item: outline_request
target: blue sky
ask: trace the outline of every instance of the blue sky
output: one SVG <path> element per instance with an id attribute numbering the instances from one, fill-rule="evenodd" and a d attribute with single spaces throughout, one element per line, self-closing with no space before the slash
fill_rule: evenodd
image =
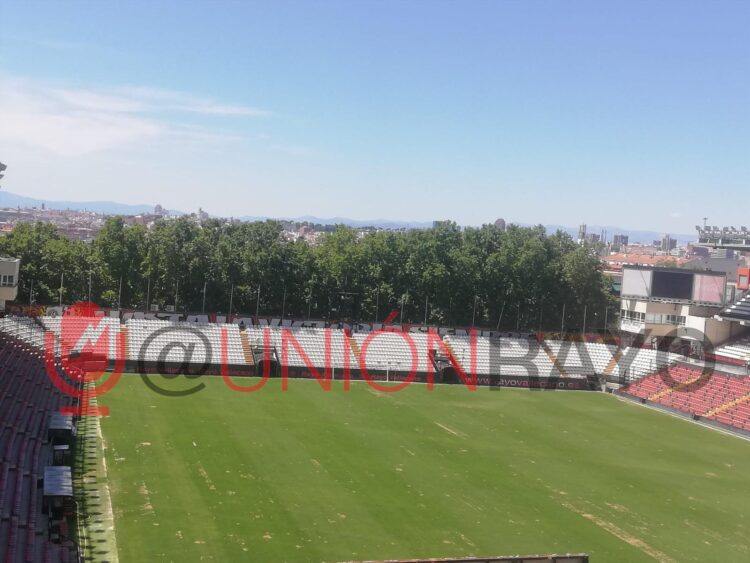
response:
<path id="1" fill-rule="evenodd" d="M 750 189 L 750 3 L 745 1 L 605 2 L 556 1 L 430 2 L 15 2 L 0 0 L 0 159 L 9 165 L 3 185 L 8 191 L 52 199 L 108 199 L 129 203 L 156 203 L 188 211 L 201 207 L 217 215 L 334 216 L 420 220 L 451 218 L 462 224 L 479 224 L 499 218 L 527 223 L 603 224 L 686 233 L 705 215 L 715 224 L 747 224 L 747 195 Z"/>

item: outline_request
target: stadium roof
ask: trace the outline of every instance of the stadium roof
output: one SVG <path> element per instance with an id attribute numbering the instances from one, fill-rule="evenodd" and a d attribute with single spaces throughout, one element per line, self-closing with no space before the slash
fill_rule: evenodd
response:
<path id="1" fill-rule="evenodd" d="M 698 238 L 697 246 L 701 246 L 715 248 L 723 248 L 741 251 L 750 251 L 750 232 L 744 225 L 738 229 L 734 227 L 726 227 L 720 228 L 715 226 L 711 227 L 709 226 L 703 227 L 697 226 Z"/>
<path id="2" fill-rule="evenodd" d="M 67 466 L 47 466 L 44 471 L 44 479 L 43 492 L 44 496 L 73 497 L 73 488 L 72 483 L 71 468 Z"/>
<path id="3" fill-rule="evenodd" d="M 724 321 L 738 322 L 743 325 L 750 326 L 750 294 L 742 297 L 736 302 L 723 310 L 717 314 L 717 318 Z"/>

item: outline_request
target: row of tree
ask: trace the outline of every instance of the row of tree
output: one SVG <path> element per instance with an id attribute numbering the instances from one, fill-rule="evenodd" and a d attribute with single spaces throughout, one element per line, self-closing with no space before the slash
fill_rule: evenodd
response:
<path id="1" fill-rule="evenodd" d="M 441 224 L 434 229 L 361 234 L 344 226 L 324 235 L 319 245 L 285 240 L 278 222 L 230 223 L 213 219 L 200 223 L 188 218 L 158 221 L 150 228 L 126 225 L 120 217 L 109 218 L 92 244 L 61 237 L 50 223 L 22 224 L 0 241 L 0 254 L 22 258 L 18 301 L 52 304 L 90 299 L 104 306 L 146 310 L 147 305 L 176 305 L 178 311 L 229 312 L 230 301 L 233 314 L 368 321 L 382 321 L 391 311 L 398 310 L 398 320 L 446 325 L 559 330 L 565 313 L 566 329 L 603 327 L 605 317 L 613 318 L 617 307 L 595 247 L 577 245 L 566 233 L 546 234 L 543 227 L 498 229 L 491 225 L 462 229 L 454 224 Z"/>

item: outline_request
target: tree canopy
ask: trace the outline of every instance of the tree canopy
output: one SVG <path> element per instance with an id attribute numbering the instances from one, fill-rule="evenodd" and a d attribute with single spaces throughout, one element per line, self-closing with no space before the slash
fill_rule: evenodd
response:
<path id="1" fill-rule="evenodd" d="M 596 247 L 577 245 L 567 233 L 547 234 L 542 226 L 528 228 L 513 226 L 501 231 L 492 225 L 461 229 L 454 223 L 442 223 L 430 230 L 380 231 L 363 234 L 342 225 L 323 235 L 320 244 L 312 246 L 303 241 L 286 241 L 279 222 L 230 223 L 213 219 L 198 223 L 190 218 L 157 221 L 150 229 L 126 225 L 120 217 L 110 217 L 92 244 L 65 239 L 50 224 L 22 224 L 0 241 L 0 254 L 22 258 L 18 302 L 27 304 L 32 286 L 35 303 L 57 304 L 62 274 L 64 278 L 63 302 L 68 303 L 89 298 L 89 279 L 92 300 L 106 306 L 145 310 L 146 304 L 177 305 L 177 311 L 201 312 L 205 293 L 205 311 L 228 313 L 231 292 L 233 314 L 272 316 L 350 320 L 365 322 L 382 321 L 393 309 L 403 310 L 403 322 L 425 322 L 459 326 L 474 325 L 511 329 L 560 329 L 564 309 L 566 328 L 580 328 L 586 309 L 588 327 L 602 327 L 606 307 L 617 307 L 608 289 Z"/>

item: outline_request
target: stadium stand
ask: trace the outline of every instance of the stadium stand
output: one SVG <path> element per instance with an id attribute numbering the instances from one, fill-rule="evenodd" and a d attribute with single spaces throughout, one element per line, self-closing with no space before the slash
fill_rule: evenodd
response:
<path id="1" fill-rule="evenodd" d="M 746 292 L 743 296 L 730 306 L 718 313 L 718 316 L 724 320 L 744 322 L 750 322 L 750 292 Z"/>
<path id="2" fill-rule="evenodd" d="M 557 359 L 557 363 L 567 375 L 605 376 L 610 380 L 620 382 L 630 382 L 643 377 L 665 366 L 673 364 L 684 357 L 678 354 L 651 349 L 627 347 L 621 350 L 615 345 L 593 342 L 545 341 L 546 345 Z"/>
<path id="3" fill-rule="evenodd" d="M 36 348 L 42 349 L 44 346 L 44 331 L 32 318 L 7 316 L 0 319 L 0 332 L 3 332 Z"/>
<path id="4" fill-rule="evenodd" d="M 640 348 L 632 348 L 628 347 L 623 350 L 621 357 L 618 363 L 619 377 L 626 382 L 630 382 L 644 377 L 663 368 L 671 365 L 680 360 L 685 360 L 684 356 L 677 354 L 652 349 Z"/>
<path id="5" fill-rule="evenodd" d="M 585 375 L 601 375 L 605 374 L 618 375 L 617 366 L 617 346 L 598 343 L 563 341 L 544 341 L 552 353 L 564 367 L 565 372 L 570 375 L 574 374 Z"/>
<path id="6" fill-rule="evenodd" d="M 189 358 L 190 363 L 199 364 L 208 363 L 219 364 L 221 360 L 222 332 L 226 332 L 228 361 L 229 365 L 241 365 L 246 363 L 239 327 L 233 324 L 223 324 L 188 322 L 175 322 L 145 319 L 131 319 L 126 323 L 128 340 L 127 348 L 128 360 L 152 362 L 181 363 Z"/>
<path id="7" fill-rule="evenodd" d="M 532 339 L 504 338 L 493 338 L 478 336 L 476 340 L 476 367 L 478 375 L 507 375 L 545 377 L 562 377 L 563 375 L 538 342 Z M 469 336 L 457 335 L 446 335 L 444 338 L 453 351 L 455 358 L 467 372 L 471 367 L 471 341 Z"/>
<path id="8" fill-rule="evenodd" d="M 66 517 L 58 520 L 50 518 L 50 512 L 44 513 L 42 493 L 36 484 L 45 475 L 45 467 L 51 465 L 51 447 L 46 434 L 51 414 L 62 405 L 70 404 L 71 399 L 61 394 L 47 377 L 42 353 L 39 349 L 39 330 L 25 321 L 5 318 L 0 324 L 0 457 L 0 561 L 7 563 L 24 563 L 43 561 L 52 563 L 74 561 L 78 557 L 75 545 L 70 541 Z M 67 517 L 73 511 L 72 505 L 65 505 L 64 511 Z"/>
<path id="9" fill-rule="evenodd" d="M 703 417 L 731 426 L 750 431 L 750 392 L 749 392 L 705 413 Z M 746 384 L 744 390 L 748 392 L 748 387 Z"/>
<path id="10" fill-rule="evenodd" d="M 246 329 L 246 335 L 252 347 L 264 348 L 264 331 L 268 331 L 271 345 L 275 349 L 279 361 L 282 362 L 282 334 L 284 330 L 288 331 L 286 338 L 287 360 L 286 365 L 303 368 L 308 367 L 298 348 L 292 343 L 292 337 L 297 342 L 311 364 L 316 367 L 324 367 L 326 355 L 326 329 L 315 328 L 267 327 L 251 327 Z M 346 366 L 354 367 L 358 364 L 344 331 L 338 330 L 330 330 L 330 364 L 335 369 L 342 369 Z"/>
<path id="11" fill-rule="evenodd" d="M 716 371 L 704 374 L 702 368 L 682 365 L 673 365 L 633 382 L 622 391 L 634 397 L 694 416 L 716 421 L 726 425 L 743 430 L 750 430 L 750 378 L 734 376 Z"/>
<path id="12" fill-rule="evenodd" d="M 306 368 L 308 364 L 291 340 L 295 340 L 312 365 L 319 368 L 325 365 L 326 328 L 251 326 L 244 331 L 236 324 L 222 324 L 199 322 L 178 322 L 150 319 L 131 319 L 121 326 L 117 318 L 81 318 L 67 319 L 76 342 L 65 342 L 67 349 L 75 351 L 82 347 L 79 334 L 95 340 L 98 333 L 87 325 L 103 323 L 110 328 L 110 359 L 117 359 L 124 353 L 126 360 L 182 364 L 188 354 L 190 364 L 219 363 L 222 330 L 226 331 L 229 365 L 252 366 L 259 357 L 254 356 L 253 350 L 263 350 L 263 331 L 268 329 L 275 360 L 282 363 L 282 330 L 288 330 L 286 363 L 290 367 Z M 478 375 L 493 375 L 551 377 L 585 377 L 606 375 L 612 381 L 630 382 L 641 378 L 684 357 L 651 349 L 629 348 L 619 350 L 615 345 L 598 342 L 546 341 L 540 344 L 532 338 L 477 336 L 476 367 Z M 355 332 L 348 336 L 345 330 L 331 329 L 331 364 L 334 369 L 359 368 L 365 346 L 367 371 L 408 373 L 412 367 L 412 342 L 416 353 L 417 373 L 424 374 L 432 370 L 427 333 L 409 331 L 408 338 L 396 331 Z M 54 333 L 59 354 L 62 322 L 61 317 L 42 317 L 38 319 L 6 317 L 0 320 L 0 329 L 40 348 L 44 347 L 45 329 Z M 458 364 L 468 373 L 471 367 L 470 336 L 460 335 L 443 335 L 442 340 Z M 750 354 L 750 344 L 742 342 L 726 348 L 726 354 L 743 357 L 744 349 Z M 126 336 L 124 352 L 117 349 L 117 336 L 121 332 Z"/>
<path id="13" fill-rule="evenodd" d="M 117 343 L 117 337 L 120 331 L 120 318 L 108 317 L 68 317 L 64 320 L 66 329 L 62 330 L 63 322 L 62 317 L 42 316 L 39 320 L 44 329 L 53 333 L 56 337 L 57 353 L 63 344 L 66 351 L 81 352 L 88 337 L 95 344 L 98 340 L 97 330 L 106 329 L 109 339 L 109 348 L 107 352 L 110 358 L 114 359 L 120 355 Z"/>
<path id="14" fill-rule="evenodd" d="M 372 370 L 410 372 L 416 368 L 417 372 L 424 373 L 434 369 L 430 364 L 430 359 L 428 349 L 428 334 L 419 332 L 402 333 L 382 331 L 377 331 L 372 333 L 353 333 L 352 338 L 359 350 L 358 361 L 359 366 L 365 366 L 367 370 Z M 408 342 L 413 342 L 414 349 Z M 408 340 L 403 335 L 408 335 Z"/>
<path id="15" fill-rule="evenodd" d="M 743 338 L 732 343 L 723 345 L 715 349 L 714 354 L 717 358 L 727 360 L 732 363 L 737 363 L 746 364 L 750 363 L 750 337 L 743 337 Z"/>
<path id="16" fill-rule="evenodd" d="M 694 373 L 692 369 L 674 366 L 661 369 L 642 378 L 634 381 L 626 388 L 626 392 L 634 396 L 652 401 L 658 401 L 678 388 L 682 389 L 684 384 L 686 390 L 688 385 L 699 377 L 701 372 L 696 369 Z"/>

